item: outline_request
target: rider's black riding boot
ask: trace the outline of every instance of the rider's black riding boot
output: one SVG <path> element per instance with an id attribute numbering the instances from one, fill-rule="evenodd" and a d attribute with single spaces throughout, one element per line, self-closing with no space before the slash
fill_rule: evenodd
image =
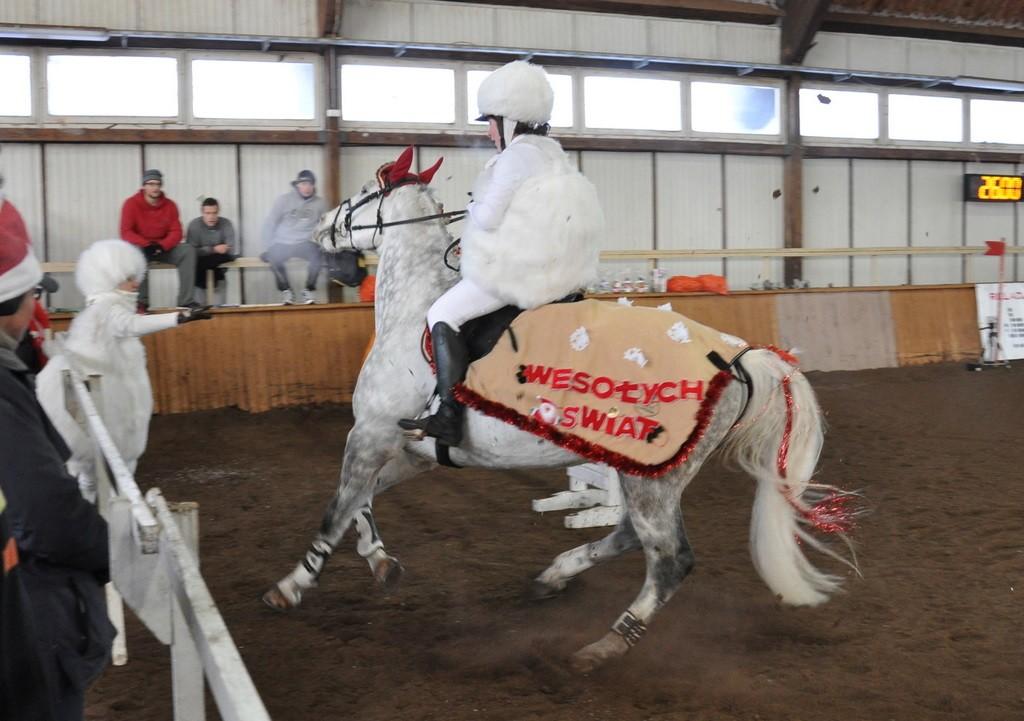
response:
<path id="1" fill-rule="evenodd" d="M 437 322 L 431 330 L 431 337 L 434 359 L 437 371 L 437 384 L 440 401 L 439 409 L 434 415 L 421 419 L 401 419 L 398 425 L 405 430 L 420 430 L 448 446 L 455 447 L 461 443 L 464 407 L 455 399 L 453 389 L 455 385 L 463 380 L 467 369 L 469 360 L 467 347 L 460 333 L 444 322 Z"/>

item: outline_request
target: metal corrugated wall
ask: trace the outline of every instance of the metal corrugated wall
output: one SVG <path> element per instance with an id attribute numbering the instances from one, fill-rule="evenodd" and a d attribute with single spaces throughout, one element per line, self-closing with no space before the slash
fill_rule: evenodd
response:
<path id="1" fill-rule="evenodd" d="M 602 250 L 642 250 L 654 248 L 654 180 L 653 153 L 600 152 L 584 151 L 581 155 L 581 167 L 584 174 L 596 186 L 605 217 L 605 230 L 601 244 Z M 610 281 L 617 277 L 635 279 L 638 274 L 647 274 L 649 265 L 647 261 L 620 260 L 602 263 L 602 269 Z"/>
<path id="2" fill-rule="evenodd" d="M 216 33 L 225 32 L 225 28 L 234 28 L 234 14 L 235 2 L 209 2 L 209 0 L 177 0 L 173 2 L 144 2 L 139 5 L 139 27 L 145 29 L 158 29 L 166 31 L 186 31 Z M 249 8 L 243 8 L 247 13 Z"/>
<path id="3" fill-rule="evenodd" d="M 820 32 L 816 34 L 815 40 L 804 61 L 806 66 L 934 75 L 982 77 L 1024 80 L 1024 50 L 1018 48 L 996 47 L 981 44 L 944 41 Z"/>
<path id="4" fill-rule="evenodd" d="M 845 159 L 814 159 L 804 161 L 803 176 L 803 245 L 807 248 L 834 248 L 851 246 L 850 205 L 850 161 Z M 803 262 L 803 279 L 816 287 L 844 287 L 851 284 L 851 258 L 806 258 Z"/>
<path id="5" fill-rule="evenodd" d="M 183 226 L 199 214 L 199 200 L 209 194 L 220 199 L 223 214 L 236 224 L 244 256 L 261 253 L 260 229 L 269 207 L 299 169 L 309 167 L 322 175 L 321 149 L 310 146 L 244 146 L 240 156 L 232 145 L 69 145 L 5 144 L 0 157 L 8 197 L 22 210 L 39 254 L 52 261 L 72 261 L 93 240 L 117 236 L 120 205 L 137 189 L 141 167 L 158 167 L 165 173 L 167 194 L 179 204 Z M 782 232 L 781 160 L 776 158 L 662 153 L 612 153 L 582 152 L 583 171 L 597 185 L 609 223 L 603 249 L 689 249 L 727 247 L 781 247 Z M 806 161 L 804 183 L 804 246 L 809 247 L 909 247 L 975 245 L 1002 237 L 1018 245 L 1019 210 L 1013 205 L 964 204 L 958 196 L 962 172 L 1020 173 L 1013 164 L 964 164 L 957 162 L 820 159 Z M 984 257 L 889 256 L 870 258 L 807 258 L 803 276 L 814 286 L 862 285 L 926 284 L 992 281 L 996 275 L 996 263 Z M 488 149 L 419 148 L 419 167 L 426 167 L 443 154 L 445 161 L 432 184 L 447 209 L 464 208 L 473 180 L 491 153 Z M 781 279 L 781 260 L 734 259 L 659 262 L 670 274 L 725 273 L 734 290 Z M 342 190 L 348 196 L 373 177 L 376 168 L 398 155 L 395 147 L 352 147 L 341 150 Z M 245 302 L 275 302 L 278 296 L 267 271 L 246 270 Z M 173 270 L 155 270 L 152 279 L 154 305 L 173 304 L 177 281 Z M 82 302 L 68 274 L 52 306 L 75 307 Z M 645 261 L 605 262 L 609 278 L 629 268 L 634 276 L 649 266 Z M 237 270 L 229 280 L 229 303 L 243 300 Z M 300 287 L 303 270 L 295 263 L 292 281 Z M 1008 277 L 1015 278 L 1015 263 L 1011 260 Z"/>
<path id="6" fill-rule="evenodd" d="M 0 5 L 0 22 L 174 32 L 179 31 L 273 35 L 282 36 L 316 36 L 316 2 L 309 0 L 181 0 L 175 2 L 158 2 L 150 0 L 5 0 Z"/>
<path id="7" fill-rule="evenodd" d="M 766 157 L 726 156 L 724 181 L 725 223 L 725 244 L 727 248 L 781 248 L 783 244 L 783 208 L 785 200 L 782 195 L 783 159 Z M 783 263 L 781 259 L 764 259 L 728 258 L 725 265 L 730 288 L 740 289 L 765 287 L 766 283 L 781 285 L 783 280 Z"/>
<path id="8" fill-rule="evenodd" d="M 910 243 L 913 247 L 942 246 L 957 246 L 963 244 L 963 220 L 962 183 L 956 182 L 962 173 L 963 164 L 959 162 L 945 162 L 913 161 L 910 166 Z M 910 260 L 910 277 L 913 284 L 962 283 L 962 258 L 953 256 L 912 256 Z"/>
<path id="9" fill-rule="evenodd" d="M 37 0 L 38 23 L 56 25 L 104 27 L 138 29 L 139 11 L 139 0 L 78 0 L 71 2 L 64 0 Z"/>
<path id="10" fill-rule="evenodd" d="M 85 248 L 97 239 L 119 238 L 120 210 L 125 199 L 139 190 L 142 167 L 141 147 L 137 145 L 56 145 L 45 147 L 45 190 L 48 261 L 74 261 Z M 71 274 L 60 274 L 61 289 L 51 300 L 51 307 L 80 308 L 84 299 L 75 286 Z"/>
<path id="11" fill-rule="evenodd" d="M 724 209 L 722 201 L 722 180 L 723 158 L 719 155 L 705 155 L 660 153 L 655 155 L 656 228 L 657 248 L 661 250 L 704 248 L 711 249 L 724 247 Z M 697 259 L 676 261 L 659 261 L 658 266 L 666 271 L 667 276 L 678 275 L 723 274 L 724 264 L 722 259 Z"/>
<path id="12" fill-rule="evenodd" d="M 852 246 L 857 247 L 908 246 L 908 188 L 909 178 L 907 161 L 853 160 L 853 188 L 852 192 L 853 226 Z M 858 286 L 877 285 L 901 285 L 907 283 L 908 267 L 907 257 L 854 257 L 853 262 L 853 284 Z"/>
<path id="13" fill-rule="evenodd" d="M 398 40 L 411 38 L 416 41 L 445 43 L 464 42 L 479 45 L 637 54 L 668 55 L 773 63 L 778 61 L 779 31 L 777 27 L 693 21 L 681 21 L 604 13 L 562 12 L 416 0 L 386 0 L 370 3 L 365 0 L 348 0 L 344 6 L 343 35 L 352 39 Z"/>

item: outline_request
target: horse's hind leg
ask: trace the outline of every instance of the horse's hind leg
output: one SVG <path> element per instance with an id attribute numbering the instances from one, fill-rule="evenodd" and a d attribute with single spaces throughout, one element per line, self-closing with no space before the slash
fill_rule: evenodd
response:
<path id="1" fill-rule="evenodd" d="M 616 527 L 610 534 L 599 540 L 578 546 L 557 556 L 549 567 L 534 580 L 530 595 L 538 599 L 551 597 L 564 590 L 568 582 L 574 577 L 600 563 L 613 559 L 626 552 L 640 547 L 640 543 L 628 514 L 624 514 Z"/>
<path id="2" fill-rule="evenodd" d="M 657 610 L 669 600 L 694 565 L 694 556 L 685 533 L 679 502 L 682 484 L 679 479 L 641 479 L 623 476 L 623 491 L 636 534 L 644 550 L 647 572 L 644 584 L 639 594 L 602 639 L 583 648 L 573 656 L 573 666 L 582 671 L 589 671 L 609 659 L 623 655 L 640 639 Z"/>
<path id="3" fill-rule="evenodd" d="M 589 671 L 609 659 L 623 655 L 642 637 L 655 613 L 669 600 L 692 569 L 695 559 L 685 531 L 680 504 L 680 494 L 707 458 L 723 440 L 739 412 L 743 392 L 726 390 L 700 444 L 695 447 L 686 463 L 674 471 L 658 479 L 647 479 L 634 476 L 621 476 L 623 499 L 636 534 L 643 547 L 646 561 L 646 577 L 641 591 L 604 637 L 578 651 L 573 658 L 574 667 L 582 671 Z"/>

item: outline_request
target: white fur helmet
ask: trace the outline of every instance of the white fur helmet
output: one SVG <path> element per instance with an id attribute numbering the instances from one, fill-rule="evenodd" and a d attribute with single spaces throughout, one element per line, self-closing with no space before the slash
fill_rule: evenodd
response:
<path id="1" fill-rule="evenodd" d="M 113 291 L 120 284 L 129 279 L 142 279 L 145 274 L 147 265 L 143 254 L 136 246 L 121 240 L 102 240 L 94 243 L 81 254 L 76 265 L 75 274 L 76 285 L 86 297 L 100 293 Z"/>
<path id="2" fill-rule="evenodd" d="M 540 66 L 519 60 L 511 62 L 494 71 L 484 79 L 479 88 L 477 96 L 478 109 L 482 120 L 490 116 L 497 116 L 534 125 L 541 125 L 549 122 L 553 108 L 554 94 L 544 69 Z"/>

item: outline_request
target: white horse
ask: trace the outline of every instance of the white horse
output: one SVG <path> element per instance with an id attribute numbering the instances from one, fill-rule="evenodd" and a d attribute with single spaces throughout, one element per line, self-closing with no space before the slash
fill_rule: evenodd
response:
<path id="1" fill-rule="evenodd" d="M 641 637 L 657 610 L 670 599 L 695 562 L 679 510 L 682 491 L 715 449 L 727 444 L 735 460 L 758 481 L 750 535 L 752 557 L 759 575 L 778 598 L 791 605 L 817 605 L 839 587 L 839 578 L 817 570 L 802 553 L 801 544 L 830 552 L 807 529 L 816 514 L 807 499 L 824 488 L 810 483 L 823 440 L 823 422 L 813 391 L 803 375 L 777 352 L 761 348 L 747 352 L 741 362 L 752 383 L 731 382 L 725 387 L 704 435 L 684 464 L 657 478 L 622 475 L 624 518 L 609 536 L 562 553 L 534 581 L 538 597 L 562 591 L 573 576 L 626 551 L 643 548 L 647 577 L 638 595 L 605 636 L 577 651 L 572 662 L 583 671 L 625 653 Z M 302 561 L 263 596 L 268 605 L 280 610 L 296 607 L 306 591 L 315 586 L 324 564 L 351 525 L 357 525 L 358 548 L 380 583 L 392 583 L 403 570 L 397 560 L 385 552 L 370 511 L 374 495 L 436 465 L 434 440 L 410 441 L 398 427 L 397 420 L 418 416 L 435 389 L 435 378 L 421 348 L 427 307 L 459 278 L 443 261 L 451 240 L 442 208 L 426 184 L 386 166 L 362 190 L 323 218 L 314 238 L 327 250 L 376 249 L 379 254 L 376 285 L 376 339 L 358 377 L 353 399 L 354 426 L 348 435 L 338 489 L 328 506 L 319 531 Z M 506 423 L 471 410 L 466 413 L 464 441 L 449 452 L 455 464 L 498 469 L 566 467 L 587 460 Z"/>

